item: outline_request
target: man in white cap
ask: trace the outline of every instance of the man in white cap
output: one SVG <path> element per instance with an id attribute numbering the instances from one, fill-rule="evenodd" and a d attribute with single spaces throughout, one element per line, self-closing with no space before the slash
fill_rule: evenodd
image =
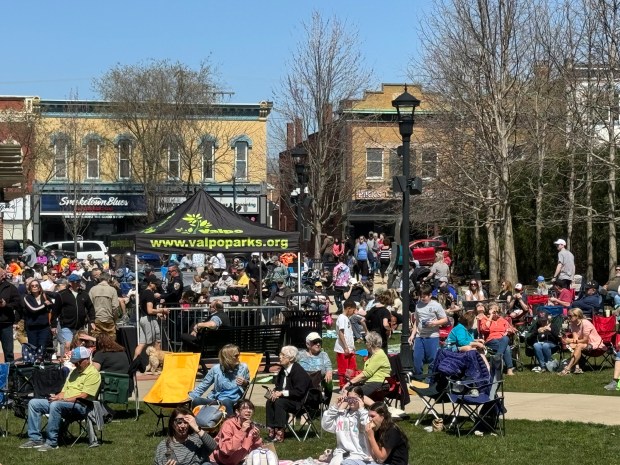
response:
<path id="1" fill-rule="evenodd" d="M 31 399 L 28 405 L 28 434 L 29 440 L 21 445 L 20 448 L 34 448 L 43 452 L 58 449 L 58 435 L 63 418 L 76 415 L 84 417 L 87 415 L 87 408 L 79 399 L 94 400 L 99 390 L 101 379 L 100 373 L 91 364 L 90 359 L 91 353 L 87 348 L 80 346 L 71 351 L 70 362 L 74 364 L 75 368 L 69 375 L 60 393 L 53 395 L 46 399 Z M 44 414 L 49 414 L 47 426 L 47 442 L 43 440 L 40 428 L 41 418 Z"/>
<path id="2" fill-rule="evenodd" d="M 558 250 L 558 263 L 555 270 L 553 278 L 562 285 L 563 288 L 569 288 L 572 283 L 575 272 L 574 256 L 566 247 L 566 241 L 563 239 L 559 239 L 554 242 Z"/>
<path id="3" fill-rule="evenodd" d="M 518 320 L 530 310 L 527 303 L 527 298 L 523 290 L 523 286 L 520 282 L 514 285 L 514 292 L 513 297 L 507 304 L 507 312 L 513 321 Z"/>

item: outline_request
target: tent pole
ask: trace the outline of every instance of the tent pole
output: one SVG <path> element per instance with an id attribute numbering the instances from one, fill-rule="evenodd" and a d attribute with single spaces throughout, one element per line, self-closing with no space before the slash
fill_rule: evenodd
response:
<path id="1" fill-rule="evenodd" d="M 259 278 L 256 288 L 257 286 L 257 290 L 259 301 L 259 306 L 262 306 L 262 272 L 263 258 L 263 254 L 261 251 L 259 258 Z"/>
<path id="2" fill-rule="evenodd" d="M 137 344 L 140 345 L 139 317 L 140 319 L 139 298 L 139 279 L 138 264 L 138 260 L 137 251 L 134 251 L 135 279 L 135 298 L 136 320 Z"/>
<path id="3" fill-rule="evenodd" d="M 298 281 L 297 286 L 297 290 L 298 294 L 301 294 L 301 253 L 302 252 L 298 251 L 297 258 L 298 266 L 297 275 Z M 301 296 L 298 296 L 298 310 L 301 310 Z"/>

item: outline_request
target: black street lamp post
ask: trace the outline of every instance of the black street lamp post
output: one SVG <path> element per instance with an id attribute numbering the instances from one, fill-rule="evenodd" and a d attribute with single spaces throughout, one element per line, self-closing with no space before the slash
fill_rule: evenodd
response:
<path id="1" fill-rule="evenodd" d="M 399 130 L 403 143 L 402 149 L 403 163 L 403 176 L 394 176 L 394 190 L 403 193 L 402 210 L 402 218 L 400 236 L 402 259 L 402 306 L 403 312 L 400 355 L 403 368 L 406 372 L 412 371 L 412 354 L 408 339 L 410 335 L 410 314 L 409 309 L 410 305 L 409 270 L 410 198 L 411 193 L 420 193 L 421 185 L 419 178 L 410 179 L 410 145 L 414 122 L 414 111 L 422 102 L 407 92 L 407 86 L 405 85 L 404 93 L 391 102 L 396 109 L 398 117 Z"/>
<path id="2" fill-rule="evenodd" d="M 297 180 L 297 184 L 299 191 L 296 198 L 297 231 L 301 234 L 300 245 L 303 241 L 303 233 L 302 212 L 306 179 L 306 162 L 308 155 L 307 149 L 298 146 L 292 149 L 290 153 L 292 161 L 294 165 Z M 301 293 L 301 252 L 298 256 L 298 271 L 297 269 L 298 279 L 297 292 Z"/>

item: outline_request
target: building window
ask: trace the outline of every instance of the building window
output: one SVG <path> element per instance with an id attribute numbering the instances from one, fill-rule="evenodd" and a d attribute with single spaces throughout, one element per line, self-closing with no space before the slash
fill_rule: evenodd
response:
<path id="1" fill-rule="evenodd" d="M 237 180 L 247 180 L 248 150 L 248 143 L 244 141 L 237 141 L 235 144 L 235 170 L 234 174 Z"/>
<path id="2" fill-rule="evenodd" d="M 66 136 L 58 136 L 53 139 L 54 162 L 53 172 L 56 179 L 67 179 L 67 162 L 69 147 L 69 142 Z"/>
<path id="3" fill-rule="evenodd" d="M 379 180 L 383 179 L 383 150 L 376 148 L 367 148 L 366 152 L 366 178 L 369 179 Z"/>
<path id="4" fill-rule="evenodd" d="M 210 140 L 203 140 L 200 147 L 202 155 L 202 180 L 214 180 L 214 164 L 215 142 Z"/>
<path id="5" fill-rule="evenodd" d="M 180 180 L 180 167 L 181 169 L 180 161 L 180 149 L 178 144 L 174 143 L 169 143 L 166 148 L 167 153 L 168 165 L 168 178 L 171 180 Z"/>
<path id="6" fill-rule="evenodd" d="M 131 140 L 127 139 L 121 139 L 118 144 L 118 154 L 119 170 L 118 175 L 119 179 L 130 179 L 130 162 L 133 148 Z"/>
<path id="7" fill-rule="evenodd" d="M 99 169 L 100 145 L 98 141 L 94 139 L 90 139 L 90 140 L 86 142 L 86 163 L 87 161 L 86 170 L 86 175 L 87 179 L 99 179 Z"/>
<path id="8" fill-rule="evenodd" d="M 431 179 L 436 178 L 438 173 L 437 160 L 437 154 L 435 150 L 426 148 L 421 150 L 420 164 L 421 177 L 424 179 Z"/>

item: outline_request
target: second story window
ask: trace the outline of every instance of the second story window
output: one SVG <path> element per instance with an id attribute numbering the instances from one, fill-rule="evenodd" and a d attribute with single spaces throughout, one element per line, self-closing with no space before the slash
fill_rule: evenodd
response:
<path id="1" fill-rule="evenodd" d="M 421 151 L 420 164 L 420 174 L 423 179 L 431 179 L 436 178 L 438 174 L 437 163 L 437 154 L 435 150 L 431 148 L 426 148 Z"/>
<path id="2" fill-rule="evenodd" d="M 59 179 L 67 179 L 67 162 L 69 147 L 69 142 L 67 137 L 63 135 L 54 138 L 53 143 L 54 160 L 53 173 L 54 178 Z"/>
<path id="3" fill-rule="evenodd" d="M 215 176 L 214 175 L 214 165 L 215 145 L 214 141 L 209 140 L 205 140 L 201 143 L 202 163 L 202 180 L 213 180 Z"/>
<path id="4" fill-rule="evenodd" d="M 383 150 L 378 148 L 367 148 L 366 153 L 366 178 L 372 180 L 383 180 Z"/>
<path id="5" fill-rule="evenodd" d="M 130 179 L 130 171 L 131 167 L 130 162 L 133 148 L 131 140 L 127 139 L 121 139 L 118 144 L 118 158 L 119 168 L 118 175 L 119 179 Z"/>
<path id="6" fill-rule="evenodd" d="M 180 180 L 181 169 L 180 150 L 178 144 L 174 143 L 169 143 L 166 148 L 168 164 L 168 179 L 173 180 Z"/>
<path id="7" fill-rule="evenodd" d="M 99 166 L 100 148 L 101 146 L 98 141 L 94 139 L 91 139 L 86 142 L 85 151 L 86 149 L 86 175 L 87 179 L 98 179 L 100 175 L 99 172 L 100 168 Z"/>
<path id="8" fill-rule="evenodd" d="M 234 170 L 237 180 L 246 180 L 248 172 L 248 143 L 244 141 L 237 141 L 234 146 L 235 150 L 235 163 Z"/>

